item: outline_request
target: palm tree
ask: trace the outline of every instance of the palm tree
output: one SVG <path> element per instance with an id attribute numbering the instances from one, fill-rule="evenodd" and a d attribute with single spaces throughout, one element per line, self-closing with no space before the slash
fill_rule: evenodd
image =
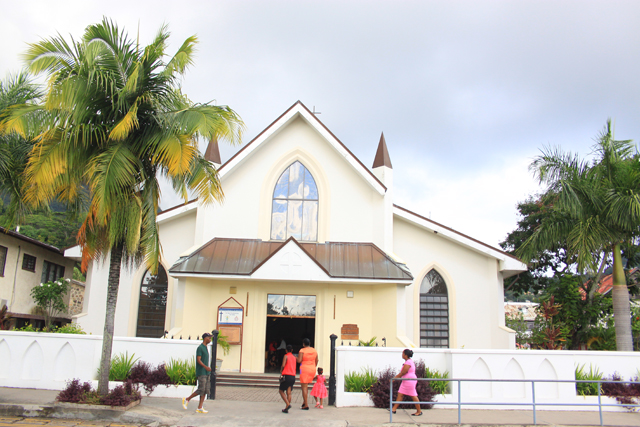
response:
<path id="1" fill-rule="evenodd" d="M 589 163 L 572 154 L 550 149 L 543 150 L 543 154 L 535 159 L 531 167 L 541 182 L 548 185 L 547 194 L 554 198 L 553 214 L 546 218 L 533 234 L 516 253 L 526 261 L 533 258 L 537 252 L 547 249 L 561 241 L 566 241 L 568 253 L 576 256 L 578 269 L 583 272 L 588 271 L 598 278 L 611 255 L 613 262 L 613 288 L 612 295 L 615 323 L 617 349 L 621 351 L 633 351 L 632 342 L 629 295 L 622 262 L 621 245 L 633 243 L 640 233 L 640 166 L 637 150 L 630 140 L 618 141 L 614 139 L 610 119 L 593 146 L 594 161 Z"/>
<path id="2" fill-rule="evenodd" d="M 24 202 L 23 191 L 23 172 L 26 166 L 29 153 L 33 147 L 33 143 L 29 138 L 25 138 L 16 133 L 0 134 L 0 194 L 9 196 L 10 200 L 4 215 L 2 226 L 19 225 L 23 222 L 24 216 L 30 210 Z M 11 106 L 37 102 L 42 97 L 42 92 L 37 84 L 33 83 L 26 71 L 14 76 L 7 77 L 4 81 L 0 81 L 0 122 L 7 114 Z M 34 137 L 36 131 L 32 128 L 35 120 L 27 121 L 30 126 L 23 133 Z"/>
<path id="3" fill-rule="evenodd" d="M 47 73 L 49 90 L 43 105 L 16 107 L 2 124 L 9 130 L 19 131 L 25 117 L 36 108 L 41 112 L 45 130 L 37 137 L 25 172 L 26 186 L 25 200 L 36 207 L 55 197 L 70 204 L 81 204 L 87 196 L 88 212 L 77 237 L 83 252 L 83 270 L 90 260 L 110 258 L 104 335 L 98 392 L 102 395 L 107 394 L 115 313 L 121 266 L 144 261 L 150 271 L 156 272 L 161 249 L 156 221 L 160 194 L 159 175 L 168 178 L 174 189 L 187 202 L 189 191 L 193 191 L 204 204 L 222 200 L 223 195 L 216 169 L 198 153 L 198 137 L 225 139 L 232 143 L 239 143 L 244 123 L 230 107 L 193 103 L 180 90 L 179 79 L 192 62 L 196 36 L 187 38 L 176 53 L 165 62 L 165 53 L 169 33 L 164 25 L 149 46 L 141 48 L 111 21 L 105 18 L 101 23 L 88 26 L 81 40 L 68 42 L 59 36 L 30 45 L 26 53 L 28 67 L 34 73 Z"/>

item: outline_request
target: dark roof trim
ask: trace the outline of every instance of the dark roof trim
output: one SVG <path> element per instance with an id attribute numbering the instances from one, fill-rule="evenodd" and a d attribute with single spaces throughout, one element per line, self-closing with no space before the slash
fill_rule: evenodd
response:
<path id="1" fill-rule="evenodd" d="M 279 121 L 283 117 L 293 109 L 298 104 L 308 112 L 317 122 L 321 126 L 360 164 L 368 174 L 386 190 L 387 188 L 344 144 L 318 119 L 316 115 L 311 112 L 302 102 L 298 100 L 289 108 L 277 118 L 255 137 L 237 152 L 218 169 L 220 171 L 239 155 L 243 151 L 252 144 L 262 135 Z"/>
<path id="2" fill-rule="evenodd" d="M 199 198 L 195 198 L 185 203 L 180 204 L 167 209 L 162 211 L 159 214 L 158 212 L 158 216 L 171 211 L 188 205 L 197 201 L 198 199 Z"/>
<path id="3" fill-rule="evenodd" d="M 0 232 L 18 239 L 35 245 L 64 256 L 63 250 L 35 239 L 29 237 L 3 227 L 0 227 Z"/>
<path id="4" fill-rule="evenodd" d="M 513 255 L 506 252 L 500 249 L 494 247 L 476 239 L 464 234 L 444 225 L 422 216 L 414 212 L 400 206 L 393 204 L 394 207 L 406 212 L 428 222 L 443 228 L 456 234 L 488 248 L 521 262 L 521 260 Z"/>

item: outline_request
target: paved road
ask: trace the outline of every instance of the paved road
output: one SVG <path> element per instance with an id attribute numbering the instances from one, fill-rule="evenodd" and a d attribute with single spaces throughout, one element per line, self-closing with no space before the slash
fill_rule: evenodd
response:
<path id="1" fill-rule="evenodd" d="M 389 413 L 383 409 L 369 408 L 344 408 L 326 407 L 322 410 L 313 407 L 307 411 L 300 410 L 300 393 L 293 393 L 294 405 L 289 414 L 280 412 L 283 406 L 275 389 L 248 389 L 240 387 L 218 388 L 217 400 L 207 400 L 204 405 L 209 414 L 195 414 L 196 403 L 192 402 L 186 411 L 182 408 L 180 399 L 143 397 L 142 403 L 121 414 L 112 415 L 90 409 L 70 409 L 65 412 L 46 413 L 42 411 L 52 407 L 57 392 L 45 390 L 15 389 L 0 387 L 0 409 L 8 410 L 0 416 L 0 427 L 24 427 L 28 426 L 51 427 L 91 427 L 176 426 L 180 427 L 193 426 L 207 427 L 212 426 L 271 426 L 288 427 L 315 426 L 319 427 L 386 426 L 429 426 L 457 424 L 457 409 L 434 409 L 426 411 L 422 417 L 410 417 L 411 410 L 399 410 L 393 419 L 394 423 L 389 425 Z M 462 425 L 503 426 L 527 426 L 533 424 L 532 411 L 490 410 L 462 410 Z M 537 411 L 537 425 L 580 426 L 599 426 L 598 411 Z M 640 426 L 640 413 L 608 412 L 604 414 L 604 426 Z M 19 409 L 20 413 L 8 412 Z"/>

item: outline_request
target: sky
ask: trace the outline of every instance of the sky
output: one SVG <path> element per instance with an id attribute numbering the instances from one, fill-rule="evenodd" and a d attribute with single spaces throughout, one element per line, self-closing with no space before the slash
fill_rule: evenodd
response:
<path id="1" fill-rule="evenodd" d="M 609 117 L 614 121 L 616 138 L 639 140 L 640 60 L 640 1 L 515 1 L 244 1 L 31 1 L 7 2 L 0 17 L 0 79 L 24 66 L 20 56 L 28 44 L 56 35 L 80 38 L 86 26 L 108 16 L 145 45 L 165 23 L 171 32 L 168 52 L 173 54 L 187 37 L 196 34 L 199 42 L 194 65 L 183 78 L 183 91 L 195 102 L 229 105 L 247 124 L 243 144 L 250 141 L 297 100 L 321 113 L 318 117 L 367 167 L 372 165 L 380 134 L 384 132 L 394 170 L 394 203 L 496 247 L 518 224 L 517 203 L 542 190 L 527 167 L 544 147 L 557 147 L 586 156 Z M 181 202 L 166 186 L 160 206 L 165 209 Z M 241 147 L 221 145 L 223 163 Z"/>

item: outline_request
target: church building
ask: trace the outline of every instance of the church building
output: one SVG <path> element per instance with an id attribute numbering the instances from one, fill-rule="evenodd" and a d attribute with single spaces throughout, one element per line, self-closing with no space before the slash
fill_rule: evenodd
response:
<path id="1" fill-rule="evenodd" d="M 515 335 L 504 323 L 503 279 L 526 270 L 526 266 L 513 256 L 394 203 L 393 168 L 385 140 L 382 135 L 370 170 L 311 112 L 298 101 L 222 166 L 216 140 L 211 142 L 204 156 L 216 165 L 225 197 L 223 203 L 204 206 L 196 200 L 164 211 L 157 216 L 163 253 L 158 274 L 152 276 L 142 265 L 136 270 L 122 269 L 115 323 L 115 335 L 136 337 L 171 338 L 195 339 L 207 331 L 219 329 L 232 346 L 229 355 L 224 356 L 223 370 L 259 373 L 269 369 L 269 345 L 292 344 L 296 353 L 306 337 L 319 352 L 320 366 L 329 366 L 330 334 L 338 335 L 338 345 L 358 345 L 358 340 L 368 341 L 375 337 L 379 345 L 398 347 L 493 349 L 515 348 Z M 88 272 L 83 313 L 76 318 L 85 331 L 101 336 L 104 325 L 108 264 L 92 263 Z"/>

